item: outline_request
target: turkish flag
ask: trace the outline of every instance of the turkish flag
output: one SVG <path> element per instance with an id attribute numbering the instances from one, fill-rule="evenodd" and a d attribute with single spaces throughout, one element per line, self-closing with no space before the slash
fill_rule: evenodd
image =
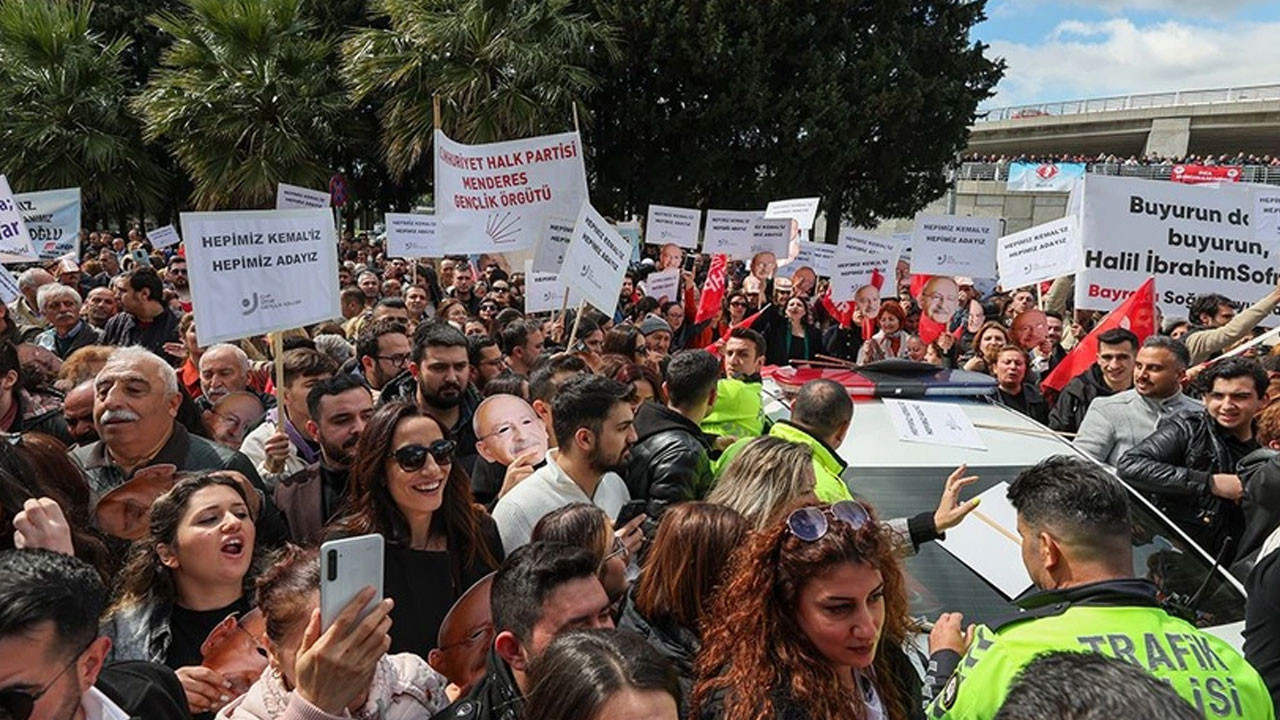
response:
<path id="1" fill-rule="evenodd" d="M 1122 328 L 1132 331 L 1137 337 L 1140 346 L 1149 335 L 1155 334 L 1155 298 L 1154 277 L 1150 277 L 1123 303 L 1101 320 L 1087 336 L 1076 345 L 1072 350 L 1041 383 L 1041 389 L 1059 392 L 1069 381 L 1087 370 L 1097 360 L 1098 336 L 1113 328 Z"/>
<path id="2" fill-rule="evenodd" d="M 715 318 L 720 311 L 726 289 L 727 255 L 718 254 L 713 256 L 706 280 L 700 298 L 694 324 L 700 324 Z"/>

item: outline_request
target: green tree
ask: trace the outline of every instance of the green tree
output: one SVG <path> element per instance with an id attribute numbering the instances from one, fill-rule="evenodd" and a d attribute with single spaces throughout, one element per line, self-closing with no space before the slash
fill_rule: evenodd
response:
<path id="1" fill-rule="evenodd" d="M 947 167 L 964 147 L 977 104 L 989 96 L 1003 72 L 1003 62 L 989 58 L 984 45 L 969 40 L 971 28 L 983 19 L 984 0 L 791 0 L 751 4 L 740 0 L 595 0 L 598 14 L 620 28 L 627 41 L 623 63 L 596 72 L 608 79 L 591 101 L 595 123 L 587 143 L 593 172 L 592 197 L 597 206 L 614 213 L 644 212 L 650 202 L 733 208 L 760 208 L 770 199 L 820 194 L 828 223 L 828 240 L 833 241 L 842 223 L 868 225 L 883 217 L 908 216 L 945 192 Z"/>
<path id="2" fill-rule="evenodd" d="M 346 127 L 348 103 L 334 70 L 336 47 L 331 39 L 317 34 L 315 22 L 301 10 L 301 0 L 186 0 L 186 13 L 160 13 L 153 18 L 156 27 L 174 39 L 134 105 L 144 121 L 146 138 L 164 142 L 193 183 L 192 202 L 199 209 L 270 207 L 280 181 L 316 188 L 326 187 L 331 170 L 329 161 L 353 129 Z"/>
<path id="3" fill-rule="evenodd" d="M 384 161 L 394 176 L 402 178 L 421 168 L 429 154 L 434 127 L 433 95 L 441 98 L 443 126 L 450 136 L 465 142 L 480 143 L 562 131 L 571 123 L 573 103 L 586 97 L 598 84 L 586 66 L 597 57 L 616 55 L 615 35 L 607 24 L 574 9 L 572 0 L 373 0 L 375 19 L 386 19 L 389 29 L 370 28 L 357 32 L 344 43 L 344 73 L 356 101 L 382 96 L 380 113 Z"/>
<path id="4" fill-rule="evenodd" d="M 91 4 L 58 0 L 6 0 L 0 4 L 0 108 L 0 171 L 7 174 L 16 192 L 80 186 L 88 214 L 117 214 L 139 209 L 139 203 L 154 207 L 163 195 L 166 176 L 142 148 L 141 126 L 127 109 L 128 77 L 121 60 L 130 45 L 127 37 L 108 42 L 91 30 Z"/>

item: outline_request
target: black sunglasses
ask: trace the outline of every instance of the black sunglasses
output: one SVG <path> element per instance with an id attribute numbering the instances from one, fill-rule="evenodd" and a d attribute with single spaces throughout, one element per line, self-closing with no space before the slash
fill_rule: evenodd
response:
<path id="1" fill-rule="evenodd" d="M 9 720 L 28 720 L 32 713 L 36 702 L 50 690 L 67 671 L 75 665 L 88 647 L 84 647 L 43 688 L 36 692 L 32 693 L 16 690 L 6 690 L 0 691 L 0 717 Z"/>
<path id="2" fill-rule="evenodd" d="M 441 439 L 433 442 L 428 446 L 416 443 L 404 446 L 392 452 L 389 456 L 395 459 L 402 471 L 409 472 L 416 472 L 424 466 L 428 455 L 430 455 L 437 465 L 446 466 L 452 463 L 456 445 L 454 441 Z"/>

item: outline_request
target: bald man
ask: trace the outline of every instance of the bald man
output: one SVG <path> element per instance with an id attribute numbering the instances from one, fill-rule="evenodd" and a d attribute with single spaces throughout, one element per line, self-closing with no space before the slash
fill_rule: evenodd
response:
<path id="1" fill-rule="evenodd" d="M 485 399 L 477 408 L 473 420 L 473 428 L 477 438 L 476 447 L 479 457 L 471 477 L 473 494 L 479 502 L 495 501 L 524 479 L 543 463 L 549 446 L 548 434 L 545 425 L 528 402 L 514 395 L 498 394 Z"/>
<path id="2" fill-rule="evenodd" d="M 1039 309 L 1032 308 L 1021 312 L 1014 318 L 1011 329 L 1011 334 L 1016 344 L 1029 353 L 1047 338 L 1049 329 L 1047 315 Z"/>
<path id="3" fill-rule="evenodd" d="M 917 300 L 924 314 L 938 324 L 947 327 L 959 306 L 960 288 L 953 278 L 946 276 L 934 276 L 924 284 Z"/>
<path id="4" fill-rule="evenodd" d="M 661 247 L 659 255 L 658 270 L 681 269 L 684 257 L 684 253 L 683 249 L 672 243 L 667 243 Z"/>

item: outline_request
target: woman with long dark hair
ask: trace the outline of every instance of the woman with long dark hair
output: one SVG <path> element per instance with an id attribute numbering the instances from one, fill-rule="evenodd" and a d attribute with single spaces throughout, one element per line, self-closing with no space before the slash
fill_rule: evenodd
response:
<path id="1" fill-rule="evenodd" d="M 792 296 L 785 302 L 782 319 L 774 324 L 766 338 L 766 352 L 768 365 L 788 365 L 791 360 L 812 359 L 824 349 L 820 332 L 813 323 L 805 299 L 798 296 Z"/>
<path id="2" fill-rule="evenodd" d="M 904 576 L 893 540 L 868 507 L 856 501 L 841 501 L 833 505 L 813 504 L 798 507 L 764 531 L 754 535 L 733 559 L 729 575 L 704 623 L 690 717 L 706 720 L 759 720 L 763 719 L 820 720 L 843 717 L 897 720 L 923 718 L 921 680 L 901 647 L 912 630 Z"/>
<path id="3" fill-rule="evenodd" d="M 351 495 L 344 516 L 333 524 L 331 537 L 379 533 L 385 537 L 384 596 L 394 599 L 391 653 L 407 652 L 426 653 L 435 644 L 440 624 L 460 594 L 497 567 L 503 556 L 496 525 L 487 513 L 473 505 L 468 474 L 454 461 L 455 443 L 448 430 L 409 403 L 389 403 L 378 410 L 368 422 L 355 449 L 355 461 L 350 470 Z"/>
<path id="4" fill-rule="evenodd" d="M 635 364 L 649 366 L 650 362 L 647 341 L 635 325 L 622 325 L 614 328 L 605 334 L 602 353 L 623 355 Z"/>
<path id="5" fill-rule="evenodd" d="M 638 637 L 630 633 L 607 630 L 580 630 L 566 633 L 556 638 L 530 668 L 530 690 L 524 716 L 528 720 L 615 720 L 619 718 L 644 718 L 648 720 L 677 720 L 680 716 L 679 689 L 673 669 Z"/>

